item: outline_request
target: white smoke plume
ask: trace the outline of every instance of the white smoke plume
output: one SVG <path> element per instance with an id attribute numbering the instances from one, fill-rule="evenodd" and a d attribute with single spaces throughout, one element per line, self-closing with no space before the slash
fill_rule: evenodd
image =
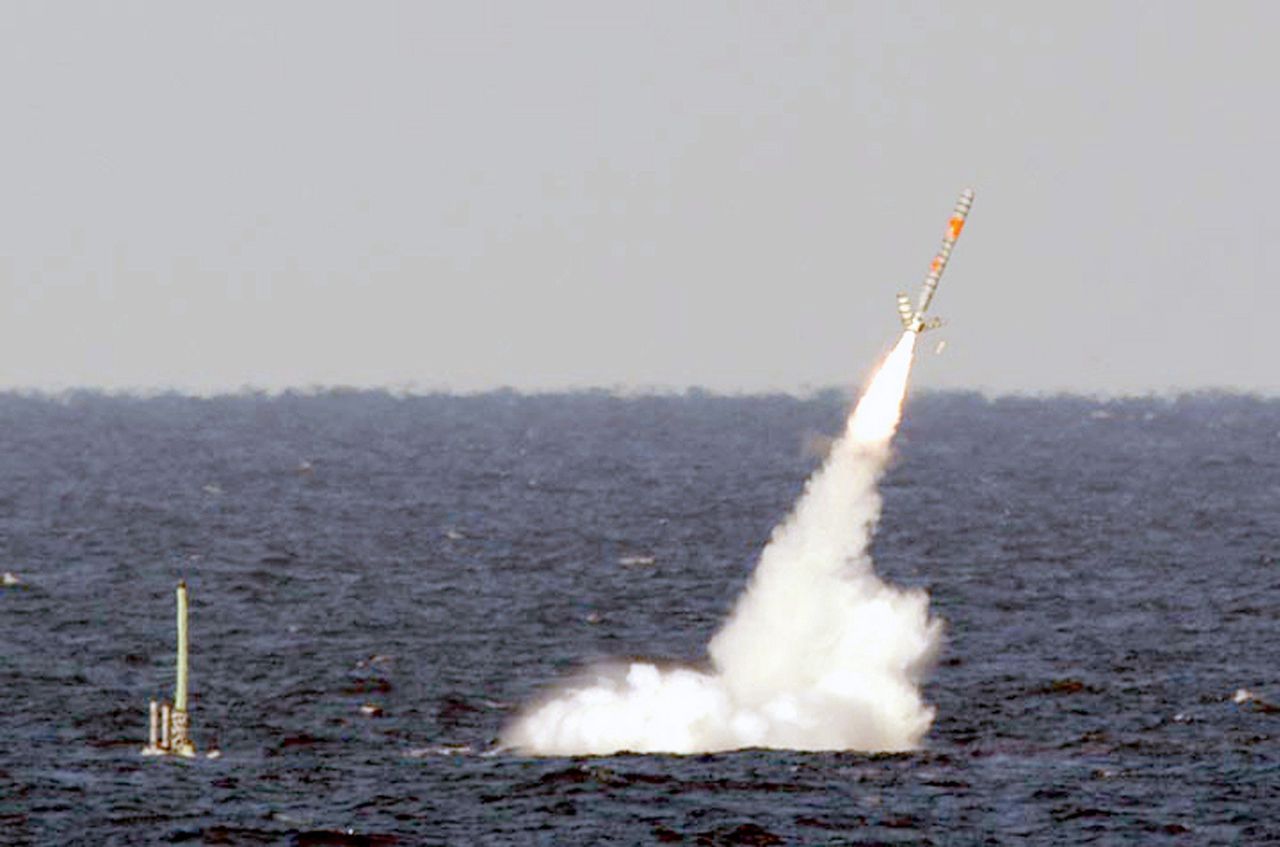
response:
<path id="1" fill-rule="evenodd" d="M 882 582 L 875 573 L 867 550 L 882 504 L 876 487 L 889 456 L 889 444 L 899 422 L 917 335 L 907 331 L 872 380 L 823 466 L 811 477 L 792 514 L 777 527 L 733 613 L 709 644 L 710 666 L 707 670 L 639 661 L 595 666 L 519 714 L 502 734 L 502 746 L 533 755 L 602 755 L 625 751 L 641 753 L 696 753 L 756 747 L 813 750 L 901 751 L 915 748 L 932 723 L 934 711 L 923 702 L 919 686 L 939 646 L 942 625 L 928 616 L 928 597 L 922 590 L 903 590 Z"/>

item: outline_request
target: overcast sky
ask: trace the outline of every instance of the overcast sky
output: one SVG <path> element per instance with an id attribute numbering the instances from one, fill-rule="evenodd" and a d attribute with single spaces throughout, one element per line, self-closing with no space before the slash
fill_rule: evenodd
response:
<path id="1" fill-rule="evenodd" d="M 991 390 L 1132 393 L 1207 386 L 1280 393 L 1280 215 L 1278 2 L 423 3 L 165 3 L 0 3 L 0 386 L 222 389 L 318 385 L 409 386 L 426 389 L 613 387 L 791 391 L 857 384 L 898 333 L 894 294 L 918 289 L 960 188 L 973 185 L 978 199 L 933 306 L 949 325 L 928 337 L 915 384 Z"/>

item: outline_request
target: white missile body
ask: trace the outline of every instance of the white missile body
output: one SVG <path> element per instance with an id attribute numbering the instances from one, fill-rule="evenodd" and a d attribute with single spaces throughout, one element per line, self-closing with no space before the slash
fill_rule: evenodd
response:
<path id="1" fill-rule="evenodd" d="M 899 293 L 897 297 L 898 312 L 905 330 L 919 333 L 942 326 L 942 322 L 939 318 L 926 319 L 925 315 L 930 305 L 942 274 L 945 269 L 954 245 L 961 233 L 974 198 L 974 190 L 965 188 L 958 199 L 939 250 L 930 265 L 929 271 L 924 281 L 917 303 L 913 309 L 907 294 Z"/>

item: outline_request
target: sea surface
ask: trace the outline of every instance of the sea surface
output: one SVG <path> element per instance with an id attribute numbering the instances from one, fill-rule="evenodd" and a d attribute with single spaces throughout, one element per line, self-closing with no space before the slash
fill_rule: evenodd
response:
<path id="1" fill-rule="evenodd" d="M 717 755 L 534 759 L 495 750 L 497 734 L 519 705 L 592 659 L 638 655 L 699 662 L 767 540 L 842 425 L 849 399 L 833 391 L 812 397 L 614 396 L 607 393 L 399 397 L 378 392 L 216 398 L 0 395 L 0 567 L 21 581 L 0 589 L 0 844 L 1118 844 L 1280 844 L 1280 680 L 1280 401 L 1224 394 L 1105 401 L 1078 397 L 994 399 L 959 393 L 913 394 L 882 487 L 884 507 L 872 554 L 886 580 L 927 589 L 948 641 L 924 692 L 938 716 L 920 751 L 888 755 L 751 750 Z M 192 728 L 201 759 L 142 758 L 148 699 L 173 696 L 174 585 L 184 578 L 191 588 Z"/>

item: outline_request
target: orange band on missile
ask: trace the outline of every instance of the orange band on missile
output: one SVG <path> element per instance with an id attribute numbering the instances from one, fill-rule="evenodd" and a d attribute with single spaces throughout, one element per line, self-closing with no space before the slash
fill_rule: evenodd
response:
<path id="1" fill-rule="evenodd" d="M 949 222 L 948 233 L 948 239 L 954 241 L 959 237 L 964 226 L 965 220 L 962 216 L 956 215 L 951 218 Z"/>
<path id="2" fill-rule="evenodd" d="M 933 258 L 930 267 L 932 272 L 937 272 L 940 268 L 942 264 L 942 261 L 940 256 Z"/>

